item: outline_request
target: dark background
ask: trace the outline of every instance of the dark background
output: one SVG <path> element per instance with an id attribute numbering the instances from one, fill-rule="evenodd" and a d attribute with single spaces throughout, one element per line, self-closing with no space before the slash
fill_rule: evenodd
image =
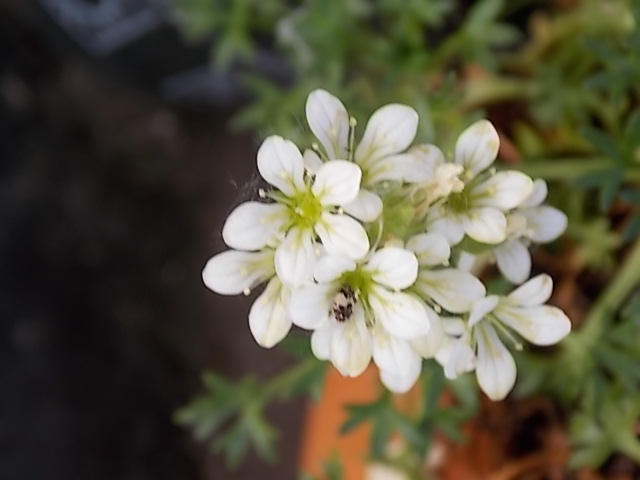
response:
<path id="1" fill-rule="evenodd" d="M 178 106 L 157 94 L 157 76 L 148 65 L 172 66 L 172 50 L 150 44 L 136 70 L 136 55 L 94 57 L 76 46 L 29 0 L 0 0 L 0 480 L 96 480 L 296 478 L 297 446 L 303 403 L 274 405 L 269 414 L 281 430 L 278 465 L 267 467 L 253 455 L 237 472 L 227 473 L 221 459 L 211 454 L 171 421 L 173 412 L 201 390 L 200 373 L 205 368 L 236 378 L 248 372 L 267 378 L 288 364 L 282 352 L 263 350 L 254 343 L 246 322 L 248 299 L 218 296 L 204 288 L 199 275 L 208 257 L 224 249 L 219 230 L 231 208 L 248 195 L 245 185 L 255 170 L 256 135 L 233 133 L 226 127 L 235 102 L 203 101 L 196 110 Z M 176 45 L 173 34 L 169 34 L 168 45 Z M 173 53 L 183 59 L 182 46 Z"/>

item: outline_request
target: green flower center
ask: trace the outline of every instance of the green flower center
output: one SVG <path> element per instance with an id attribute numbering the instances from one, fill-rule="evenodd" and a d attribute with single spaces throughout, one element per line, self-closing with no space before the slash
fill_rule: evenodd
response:
<path id="1" fill-rule="evenodd" d="M 354 292 L 356 297 L 362 299 L 366 299 L 374 284 L 375 283 L 371 277 L 371 273 L 358 266 L 355 270 L 343 273 L 340 278 L 340 284 Z"/>
<path id="2" fill-rule="evenodd" d="M 292 220 L 294 224 L 304 229 L 313 227 L 320 218 L 323 211 L 323 207 L 318 198 L 315 197 L 309 185 L 304 191 L 298 192 L 296 194 L 288 205 Z"/>
<path id="3" fill-rule="evenodd" d="M 466 189 L 460 192 L 454 192 L 449 195 L 447 200 L 447 204 L 450 210 L 454 213 L 458 214 L 463 213 L 468 211 L 469 207 L 469 197 Z"/>

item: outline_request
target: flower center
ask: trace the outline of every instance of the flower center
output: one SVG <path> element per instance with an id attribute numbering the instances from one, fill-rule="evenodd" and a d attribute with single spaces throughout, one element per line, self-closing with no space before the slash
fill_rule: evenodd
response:
<path id="1" fill-rule="evenodd" d="M 316 224 L 322 213 L 323 208 L 319 200 L 314 195 L 309 186 L 308 188 L 301 192 L 298 192 L 293 199 L 293 201 L 289 208 L 294 223 L 302 228 L 311 228 Z"/>
<path id="2" fill-rule="evenodd" d="M 449 196 L 447 202 L 449 208 L 452 212 L 457 214 L 466 212 L 469 207 L 469 199 L 468 194 L 466 190 L 463 190 L 459 192 L 452 192 Z"/>
<path id="3" fill-rule="evenodd" d="M 344 286 L 339 290 L 335 296 L 331 311 L 336 321 L 343 323 L 350 319 L 353 312 L 353 307 L 358 302 L 354 292 L 349 286 Z"/>

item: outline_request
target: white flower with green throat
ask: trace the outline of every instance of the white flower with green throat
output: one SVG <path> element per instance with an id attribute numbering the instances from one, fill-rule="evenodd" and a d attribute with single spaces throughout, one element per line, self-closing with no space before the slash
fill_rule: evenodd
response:
<path id="1" fill-rule="evenodd" d="M 356 376 L 362 373 L 372 358 L 384 374 L 383 381 L 388 381 L 387 387 L 397 391 L 403 390 L 414 383 L 420 371 L 420 357 L 410 345 L 409 340 L 426 335 L 429 331 L 431 322 L 437 315 L 417 297 L 404 291 L 416 281 L 418 270 L 418 261 L 413 252 L 390 245 L 375 251 L 366 259 L 358 262 L 343 256 L 326 255 L 319 260 L 314 271 L 315 282 L 293 292 L 289 305 L 289 313 L 294 324 L 312 331 L 312 350 L 318 358 L 330 360 L 343 375 Z M 410 379 L 401 376 L 405 372 L 412 374 Z"/>

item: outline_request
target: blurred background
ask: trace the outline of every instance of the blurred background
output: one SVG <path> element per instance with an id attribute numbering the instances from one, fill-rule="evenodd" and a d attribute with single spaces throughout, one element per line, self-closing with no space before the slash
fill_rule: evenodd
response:
<path id="1" fill-rule="evenodd" d="M 208 369 L 236 379 L 249 371 L 261 378 L 271 376 L 289 362 L 280 351 L 265 351 L 255 344 L 245 321 L 250 302 L 243 298 L 222 298 L 206 290 L 199 274 L 207 258 L 225 248 L 219 234 L 228 211 L 249 195 L 244 185 L 254 172 L 257 135 L 233 133 L 227 126 L 229 118 L 247 97 L 238 84 L 234 68 L 223 74 L 211 73 L 207 43 L 186 45 L 178 35 L 162 0 L 0 0 L 0 389 L 0 478 L 4 480 L 94 480 L 295 478 L 297 447 L 303 402 L 274 405 L 268 414 L 281 431 L 278 462 L 269 467 L 252 455 L 232 474 L 225 471 L 222 462 L 171 420 L 175 411 L 201 390 L 200 372 Z M 286 85 L 289 75 L 278 59 L 265 50 L 248 66 Z"/>

